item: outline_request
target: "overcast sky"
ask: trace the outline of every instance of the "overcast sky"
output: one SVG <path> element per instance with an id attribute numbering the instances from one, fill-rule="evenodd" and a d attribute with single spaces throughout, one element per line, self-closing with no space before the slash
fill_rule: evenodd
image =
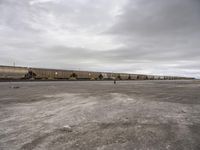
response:
<path id="1" fill-rule="evenodd" d="M 200 78 L 200 0 L 0 0 L 0 65 L 13 65 L 13 61 L 17 66 L 40 67 L 45 68 L 72 69 L 98 71 L 121 72 L 166 75 L 192 76 Z"/>

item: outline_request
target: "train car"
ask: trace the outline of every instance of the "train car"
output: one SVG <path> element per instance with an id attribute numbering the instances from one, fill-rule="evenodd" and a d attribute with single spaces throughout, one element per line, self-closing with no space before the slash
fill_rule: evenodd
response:
<path id="1" fill-rule="evenodd" d="M 147 75 L 147 80 L 154 80 L 154 76 L 152 75 Z"/>
<path id="2" fill-rule="evenodd" d="M 20 67 L 8 66 L 0 66 L 0 79 L 23 79 L 28 72 L 28 68 L 24 67 Z"/>
<path id="3" fill-rule="evenodd" d="M 121 78 L 119 73 L 111 73 L 110 75 L 110 79 L 115 80 L 113 79 L 118 79 L 119 80 Z"/>
<path id="4" fill-rule="evenodd" d="M 154 76 L 154 80 L 164 80 L 165 79 L 164 76 Z"/>
<path id="5" fill-rule="evenodd" d="M 29 68 L 29 78 L 40 79 L 48 79 L 52 80 L 53 79 L 69 79 L 71 74 L 72 74 L 72 71 L 68 70 L 70 71 L 64 70 L 49 69 L 33 68 Z"/>
<path id="6" fill-rule="evenodd" d="M 98 72 L 83 71 L 73 71 L 73 75 L 77 76 L 76 77 L 76 79 L 81 80 L 102 80 L 108 76 L 104 73 Z"/>
<path id="7" fill-rule="evenodd" d="M 129 78 L 129 74 L 123 73 L 118 74 L 120 75 L 121 80 L 128 80 Z"/>
<path id="8" fill-rule="evenodd" d="M 107 74 L 105 73 L 97 72 L 83 71 L 72 71 L 77 75 L 77 79 L 82 80 L 102 80 L 107 78 Z"/>
<path id="9" fill-rule="evenodd" d="M 120 80 L 122 80 L 121 74 L 119 73 L 115 73 L 114 75 L 115 79 Z"/>
<path id="10" fill-rule="evenodd" d="M 159 76 L 154 76 L 154 80 L 159 80 Z"/>
<path id="11" fill-rule="evenodd" d="M 164 76 L 160 76 L 160 80 L 164 80 Z"/>
<path id="12" fill-rule="evenodd" d="M 130 77 L 131 75 L 131 80 L 137 80 L 138 79 L 138 75 L 136 74 L 131 74 Z"/>
<path id="13" fill-rule="evenodd" d="M 101 73 L 97 72 L 90 72 L 91 75 L 89 76 L 91 77 L 90 80 L 98 80 L 101 75 Z"/>
<path id="14" fill-rule="evenodd" d="M 108 78 L 108 74 L 105 72 L 101 72 L 101 74 L 104 80 L 107 80 Z"/>
<path id="15" fill-rule="evenodd" d="M 75 78 L 81 80 L 89 80 L 90 78 L 90 72 L 84 71 L 73 71 L 71 75 L 70 76 L 70 77 Z"/>
<path id="16" fill-rule="evenodd" d="M 147 75 L 138 75 L 137 78 L 137 80 L 147 80 L 148 79 Z"/>
<path id="17" fill-rule="evenodd" d="M 107 79 L 109 80 L 113 80 L 114 78 L 113 73 L 107 73 Z"/>

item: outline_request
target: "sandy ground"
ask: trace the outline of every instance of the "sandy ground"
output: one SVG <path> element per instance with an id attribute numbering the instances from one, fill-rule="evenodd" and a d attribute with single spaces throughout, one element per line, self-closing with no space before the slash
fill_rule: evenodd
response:
<path id="1" fill-rule="evenodd" d="M 18 149 L 35 150 L 79 150 L 77 149 L 86 150 L 200 150 L 200 81 L 120 81 L 115 85 L 110 81 L 71 81 L 69 82 L 52 82 L 0 83 L 0 150 L 14 150 Z M 12 88 L 18 86 L 20 88 Z"/>

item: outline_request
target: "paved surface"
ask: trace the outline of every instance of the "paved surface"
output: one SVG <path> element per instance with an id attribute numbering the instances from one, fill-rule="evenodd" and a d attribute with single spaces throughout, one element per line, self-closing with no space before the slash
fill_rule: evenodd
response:
<path id="1" fill-rule="evenodd" d="M 100 82 L 94 81 L 72 81 L 70 82 L 43 82 L 9 83 L 0 83 L 0 150 L 7 150 L 23 149 L 32 150 L 61 150 L 59 149 L 74 150 L 80 149 L 87 150 L 145 150 L 200 150 L 200 81 L 120 81 L 115 85 L 110 81 L 104 81 Z"/>

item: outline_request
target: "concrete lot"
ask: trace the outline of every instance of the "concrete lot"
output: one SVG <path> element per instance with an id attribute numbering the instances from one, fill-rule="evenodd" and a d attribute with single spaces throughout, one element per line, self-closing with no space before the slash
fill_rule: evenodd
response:
<path id="1" fill-rule="evenodd" d="M 145 150 L 200 150 L 200 81 L 193 81 L 121 81 L 114 85 L 112 81 L 82 81 L 60 82 L 52 82 L 0 83 L 0 150 L 30 149 L 41 150 L 74 150 L 78 149 L 87 150 Z M 20 88 L 12 88 L 18 86 Z"/>

